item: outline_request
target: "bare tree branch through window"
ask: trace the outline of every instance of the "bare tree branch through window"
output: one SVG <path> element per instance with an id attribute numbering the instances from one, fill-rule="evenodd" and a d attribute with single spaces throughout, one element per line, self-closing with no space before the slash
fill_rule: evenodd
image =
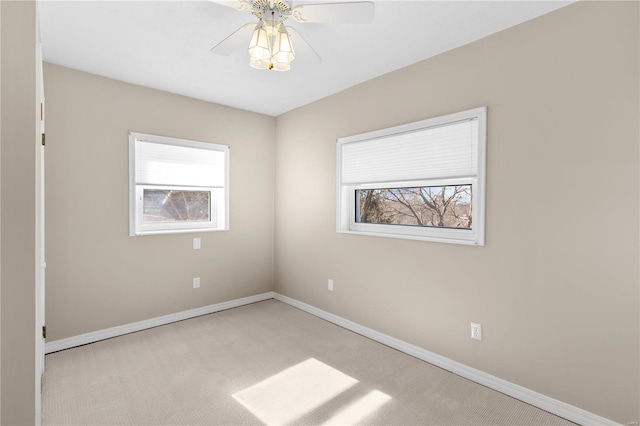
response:
<path id="1" fill-rule="evenodd" d="M 383 224 L 470 229 L 472 225 L 472 185 L 453 185 L 451 186 L 431 186 L 407 188 L 390 188 L 357 190 L 356 195 L 359 202 L 359 214 L 356 218 L 356 222 L 363 223 Z"/>

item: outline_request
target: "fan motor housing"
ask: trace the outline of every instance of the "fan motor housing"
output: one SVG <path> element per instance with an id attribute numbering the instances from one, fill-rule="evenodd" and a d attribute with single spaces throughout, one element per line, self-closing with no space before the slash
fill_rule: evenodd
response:
<path id="1" fill-rule="evenodd" d="M 289 4 L 282 0 L 277 1 L 263 0 L 254 0 L 251 5 L 252 14 L 257 17 L 265 20 L 266 21 L 272 21 L 274 26 L 285 21 L 291 14 L 291 8 Z"/>

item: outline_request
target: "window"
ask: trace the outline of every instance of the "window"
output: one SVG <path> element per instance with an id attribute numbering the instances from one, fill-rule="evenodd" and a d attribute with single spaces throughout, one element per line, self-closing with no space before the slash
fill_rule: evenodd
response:
<path id="1" fill-rule="evenodd" d="M 465 244 L 484 245 L 486 118 L 486 107 L 462 112 L 359 135 L 337 139 L 337 232 Z"/>
<path id="2" fill-rule="evenodd" d="M 229 150 L 228 146 L 129 132 L 130 190 L 130 236 L 153 234 L 221 230 L 228 230 L 228 188 Z"/>

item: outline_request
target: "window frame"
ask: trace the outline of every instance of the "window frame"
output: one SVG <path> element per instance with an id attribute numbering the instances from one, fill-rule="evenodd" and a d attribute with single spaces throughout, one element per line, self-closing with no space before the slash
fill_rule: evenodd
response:
<path id="1" fill-rule="evenodd" d="M 129 236 L 135 236 L 220 231 L 229 230 L 229 146 L 211 143 L 147 134 L 135 132 L 129 132 Z M 224 156 L 224 186 L 211 186 L 152 184 L 136 184 L 136 141 L 190 148 L 202 149 L 222 152 Z M 143 193 L 145 189 L 210 192 L 210 210 L 209 214 L 210 220 L 206 221 L 187 221 L 144 223 L 143 218 L 144 213 L 143 198 Z"/>
<path id="2" fill-rule="evenodd" d="M 384 237 L 480 246 L 485 246 L 486 165 L 486 106 L 469 110 L 375 131 L 337 139 L 336 147 L 337 157 L 336 182 L 337 186 L 336 215 L 336 233 Z M 478 119 L 477 152 L 477 166 L 475 175 L 432 179 L 370 182 L 358 184 L 342 184 L 342 149 L 345 144 L 359 143 L 442 126 L 473 119 Z M 358 205 L 355 192 L 364 189 L 382 189 L 429 186 L 473 185 L 472 207 L 472 229 L 463 229 L 432 227 L 424 227 L 412 225 L 357 223 L 355 218 Z"/>

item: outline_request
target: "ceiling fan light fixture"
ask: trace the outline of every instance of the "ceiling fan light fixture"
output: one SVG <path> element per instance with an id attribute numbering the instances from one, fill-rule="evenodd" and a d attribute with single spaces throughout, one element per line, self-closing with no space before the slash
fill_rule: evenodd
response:
<path id="1" fill-rule="evenodd" d="M 264 21 L 260 19 L 254 30 L 249 46 L 249 54 L 252 61 L 268 61 L 272 58 L 270 38 L 264 26 Z"/>
<path id="2" fill-rule="evenodd" d="M 371 23 L 374 17 L 375 7 L 373 0 L 321 0 L 319 4 L 306 4 L 308 0 L 296 0 L 297 6 L 291 6 L 291 0 L 237 0 L 240 4 L 238 10 L 248 11 L 259 20 L 257 24 L 247 23 L 212 48 L 210 52 L 223 56 L 228 56 L 233 52 L 230 48 L 233 44 L 242 45 L 249 32 L 253 27 L 253 32 L 248 48 L 250 66 L 255 69 L 265 70 L 287 71 L 291 69 L 291 63 L 296 57 L 290 32 L 294 34 L 299 51 L 310 57 L 318 63 L 322 60 L 315 50 L 309 45 L 295 28 L 284 26 L 285 21 L 290 18 L 300 23 L 325 23 L 334 22 L 356 24 L 364 24 Z M 232 1 L 211 0 L 226 5 Z"/>
<path id="3" fill-rule="evenodd" d="M 279 64 L 288 64 L 290 69 L 290 64 L 295 58 L 295 54 L 291 40 L 290 36 L 287 31 L 285 25 L 280 24 L 275 40 L 273 48 L 273 59 L 274 63 Z"/>

